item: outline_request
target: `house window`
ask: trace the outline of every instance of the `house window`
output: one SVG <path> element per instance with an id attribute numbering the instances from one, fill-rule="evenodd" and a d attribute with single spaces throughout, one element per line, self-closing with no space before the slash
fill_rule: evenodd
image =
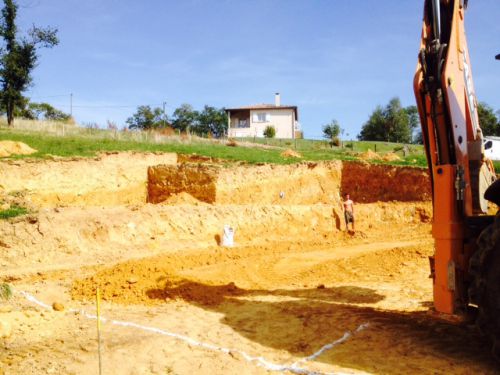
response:
<path id="1" fill-rule="evenodd" d="M 237 127 L 240 128 L 246 128 L 250 126 L 249 123 L 248 119 L 239 119 L 238 122 Z"/>
<path id="2" fill-rule="evenodd" d="M 253 117 L 253 121 L 256 122 L 270 122 L 271 113 L 262 112 L 258 112 L 260 113 L 254 113 Z"/>

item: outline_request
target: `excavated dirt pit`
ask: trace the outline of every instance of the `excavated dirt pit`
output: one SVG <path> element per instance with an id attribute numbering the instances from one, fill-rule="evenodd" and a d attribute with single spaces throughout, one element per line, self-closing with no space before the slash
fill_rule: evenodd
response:
<path id="1" fill-rule="evenodd" d="M 33 210 L 29 215 L 0 222 L 0 281 L 10 282 L 16 291 L 12 300 L 0 303 L 0 374 L 36 373 L 81 374 L 98 372 L 95 292 L 98 287 L 101 295 L 103 373 L 124 374 L 225 374 L 306 373 L 445 374 L 496 373 L 487 344 L 471 330 L 441 321 L 428 312 L 433 300 L 427 257 L 434 252 L 430 232 L 431 208 L 426 172 L 418 169 L 335 162 L 274 166 L 225 165 L 213 159 L 176 164 L 176 155 L 113 154 L 95 159 L 9 162 L 0 163 L 2 199 L 27 203 Z M 339 202 L 339 191 L 349 191 L 356 204 L 356 233 L 345 233 Z M 224 225 L 233 226 L 235 246 L 230 248 L 218 246 Z"/>

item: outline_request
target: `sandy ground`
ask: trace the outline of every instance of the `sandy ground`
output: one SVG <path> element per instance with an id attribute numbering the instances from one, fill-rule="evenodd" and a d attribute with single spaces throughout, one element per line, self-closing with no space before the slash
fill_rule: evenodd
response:
<path id="1" fill-rule="evenodd" d="M 43 205 L 28 216 L 0 222 L 0 279 L 13 285 L 15 292 L 13 299 L 0 303 L 0 374 L 77 374 L 98 373 L 98 355 L 95 292 L 98 286 L 101 294 L 102 333 L 102 366 L 104 374 L 235 374 L 300 373 L 449 374 L 496 373 L 497 369 L 489 356 L 488 345 L 471 329 L 438 319 L 428 310 L 432 305 L 432 291 L 427 258 L 433 251 L 430 229 L 430 202 L 376 202 L 356 205 L 357 229 L 355 234 L 345 233 L 336 204 L 281 205 L 273 204 L 205 204 L 183 193 L 159 205 L 144 204 L 122 205 Z M 231 248 L 218 247 L 222 228 L 227 222 L 235 227 L 235 246 Z M 61 304 L 65 310 L 54 311 L 53 303 Z M 36 202 L 36 193 L 31 193 L 30 202 Z"/>

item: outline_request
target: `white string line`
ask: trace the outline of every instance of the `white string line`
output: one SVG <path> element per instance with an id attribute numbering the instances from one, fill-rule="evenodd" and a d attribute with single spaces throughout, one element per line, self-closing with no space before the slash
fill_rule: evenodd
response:
<path id="1" fill-rule="evenodd" d="M 222 352 L 226 354 L 237 353 L 241 355 L 247 362 L 256 363 L 258 367 L 263 367 L 271 371 L 287 371 L 301 375 L 328 375 L 332 374 L 341 375 L 344 373 L 325 373 L 313 371 L 303 368 L 297 366 L 300 364 L 313 360 L 325 352 L 344 342 L 355 334 L 363 330 L 370 325 L 367 323 L 360 325 L 354 332 L 348 331 L 344 333 L 343 337 L 325 345 L 310 356 L 303 358 L 295 362 L 290 365 L 278 364 L 270 362 L 263 357 L 252 356 L 241 350 L 222 347 L 208 343 L 198 341 L 190 337 L 172 332 L 167 331 L 154 327 L 146 326 L 131 322 L 116 320 L 111 320 L 104 317 L 100 317 L 101 322 L 124 327 L 131 327 L 175 338 L 185 342 L 191 345 L 201 347 L 209 350 Z M 20 290 L 19 293 L 29 301 L 46 309 L 52 309 L 52 307 L 34 297 L 28 293 Z M 81 310 L 70 308 L 69 312 L 77 313 L 89 319 L 97 319 L 96 315 L 87 313 L 83 309 Z"/>
<path id="2" fill-rule="evenodd" d="M 308 361 L 310 361 L 316 358 L 322 354 L 324 352 L 331 349 L 336 346 L 344 342 L 354 334 L 359 332 L 363 330 L 369 326 L 369 324 L 368 323 L 364 323 L 359 326 L 355 331 L 351 332 L 349 331 L 344 333 L 343 337 L 335 341 L 325 345 L 317 351 L 311 355 L 307 357 L 303 358 L 298 361 L 297 361 L 290 366 L 294 367 L 299 365 L 298 364 Z"/>

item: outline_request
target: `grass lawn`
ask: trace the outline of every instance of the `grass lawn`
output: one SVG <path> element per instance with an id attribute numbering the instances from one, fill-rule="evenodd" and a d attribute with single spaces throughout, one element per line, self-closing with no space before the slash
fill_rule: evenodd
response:
<path id="1" fill-rule="evenodd" d="M 9 140 L 22 142 L 39 151 L 30 155 L 19 155 L 9 157 L 15 159 L 28 158 L 46 158 L 51 156 L 70 157 L 91 157 L 101 152 L 126 151 L 151 152 L 173 152 L 181 154 L 194 154 L 233 161 L 244 161 L 250 163 L 266 163 L 287 164 L 296 163 L 299 159 L 281 157 L 281 153 L 287 148 L 295 148 L 295 141 L 291 140 L 265 139 L 258 139 L 258 143 L 267 143 L 278 148 L 246 147 L 239 146 L 233 147 L 213 141 L 201 140 L 193 137 L 192 141 L 182 141 L 178 138 L 164 141 L 158 143 L 153 140 L 114 139 L 111 131 L 99 130 L 92 135 L 86 134 L 78 134 L 58 136 L 36 131 L 24 131 L 0 127 L 0 140 Z M 302 154 L 304 160 L 310 161 L 333 160 L 357 160 L 355 153 L 377 148 L 378 152 L 393 152 L 403 150 L 403 145 L 383 142 L 347 142 L 352 144 L 352 148 L 340 147 L 331 148 L 325 141 L 305 140 L 297 140 L 297 151 Z M 410 145 L 409 150 L 409 155 L 399 160 L 388 164 L 399 165 L 426 166 L 425 157 L 421 146 Z M 397 153 L 402 157 L 402 152 Z"/>
<path id="2" fill-rule="evenodd" d="M 295 139 L 280 139 L 256 138 L 250 137 L 248 138 L 236 138 L 237 141 L 243 141 L 262 144 L 294 149 L 300 151 L 326 149 L 332 149 L 328 140 Z M 339 148 L 342 149 L 349 149 L 356 152 L 365 152 L 369 150 L 384 153 L 401 151 L 404 146 L 403 144 L 389 142 L 369 141 L 349 141 L 345 140 Z M 424 153 L 423 145 L 405 145 L 410 150 L 411 153 Z"/>

